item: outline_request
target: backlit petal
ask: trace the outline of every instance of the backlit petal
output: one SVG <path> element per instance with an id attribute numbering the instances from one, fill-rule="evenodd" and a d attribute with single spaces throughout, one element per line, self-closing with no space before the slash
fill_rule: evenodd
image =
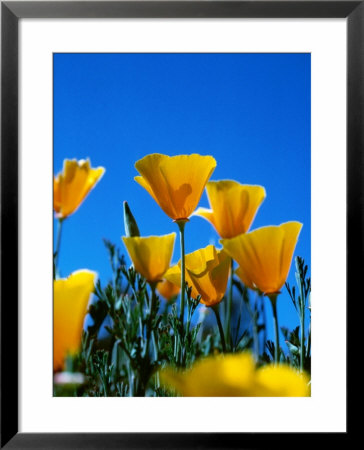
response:
<path id="1" fill-rule="evenodd" d="M 190 155 L 181 155 L 165 159 L 161 162 L 160 171 L 165 179 L 166 183 L 172 203 L 178 216 L 176 219 L 188 218 L 194 211 L 200 199 L 204 188 L 207 182 L 216 166 L 216 162 L 214 158 L 210 156 L 204 156 L 194 154 Z"/>
<path id="2" fill-rule="evenodd" d="M 54 207 L 57 217 L 62 218 L 66 218 L 77 210 L 90 191 L 97 183 L 101 178 L 105 171 L 104 167 L 91 168 L 89 160 L 66 160 L 64 162 L 63 172 L 57 175 L 54 179 Z"/>
<path id="3" fill-rule="evenodd" d="M 200 249 L 186 255 L 185 256 L 185 265 L 189 272 L 198 275 L 200 275 L 208 270 L 210 270 L 218 264 L 217 253 L 215 247 L 212 245 L 208 245 L 207 247 Z"/>
<path id="4" fill-rule="evenodd" d="M 304 373 L 301 374 L 288 365 L 281 365 L 277 366 L 273 365 L 267 365 L 258 370 L 256 375 L 257 388 L 257 392 L 261 394 L 261 396 L 272 397 L 303 397 L 310 396 L 309 377 Z"/>
<path id="5" fill-rule="evenodd" d="M 165 369 L 160 372 L 160 382 L 167 387 L 174 389 L 181 395 L 189 397 L 223 397 L 246 396 L 254 389 L 254 361 L 250 355 L 246 354 L 239 354 L 238 357 L 231 355 L 210 357 L 197 361 L 191 369 L 182 372 L 169 368 Z"/>
<path id="6" fill-rule="evenodd" d="M 222 250 L 217 251 L 213 245 L 208 246 L 186 255 L 185 256 L 185 268 L 186 266 L 185 280 L 192 289 L 191 296 L 196 299 L 199 294 L 201 297 L 201 302 L 207 306 L 212 306 L 220 302 L 225 294 L 230 268 L 230 257 Z M 181 285 L 181 261 L 178 264 L 172 267 L 165 273 L 164 278 L 180 287 Z"/>
<path id="7" fill-rule="evenodd" d="M 135 163 L 135 167 L 142 176 L 134 178 L 141 186 L 145 188 L 166 214 L 171 218 L 175 218 L 176 212 L 169 195 L 168 188 L 160 170 L 160 164 L 165 158 L 169 158 L 168 156 L 160 154 L 150 154 Z"/>
<path id="8" fill-rule="evenodd" d="M 154 193 L 150 185 L 149 184 L 146 179 L 141 176 L 137 176 L 133 179 L 145 189 L 147 190 L 147 191 L 158 204 L 158 200 L 154 194 Z"/>
<path id="9" fill-rule="evenodd" d="M 306 374 L 300 374 L 294 369 L 288 366 L 278 366 L 268 365 L 257 370 L 253 357 L 248 353 L 240 353 L 236 354 L 220 355 L 199 360 L 188 370 L 180 371 L 168 367 L 160 372 L 160 380 L 163 386 L 176 391 L 179 395 L 194 397 L 228 397 L 235 396 L 258 397 L 309 396 L 310 392 L 308 385 L 309 380 Z"/>
<path id="10" fill-rule="evenodd" d="M 187 264 L 186 266 L 187 272 L 190 277 L 193 286 L 201 297 L 201 303 L 202 303 L 210 307 L 215 305 L 221 301 L 225 293 L 230 269 L 230 257 L 223 251 L 217 251 L 212 265 L 211 262 L 209 266 L 206 270 L 199 272 L 191 272 L 189 269 Z"/>
<path id="11" fill-rule="evenodd" d="M 59 177 L 54 177 L 53 190 L 53 202 L 54 210 L 57 214 L 58 213 L 61 211 L 61 205 L 62 207 L 61 200 L 60 182 Z"/>
<path id="12" fill-rule="evenodd" d="M 54 370 L 64 370 L 64 361 L 67 354 L 74 354 L 79 350 L 81 342 L 82 329 L 87 307 L 94 285 L 96 273 L 86 270 L 81 270 L 72 273 L 67 279 L 58 279 L 54 281 L 54 315 L 53 330 L 54 334 L 53 343 L 54 348 L 53 352 Z"/>
<path id="13" fill-rule="evenodd" d="M 168 216 L 175 220 L 182 219 L 187 219 L 192 213 L 196 207 L 199 201 L 206 183 L 211 175 L 216 166 L 216 162 L 214 158 L 210 156 L 203 156 L 195 154 L 189 155 L 170 156 L 159 154 L 150 154 L 135 163 L 135 167 L 143 178 L 142 182 L 138 176 L 135 180 L 145 188 Z"/>
<path id="14" fill-rule="evenodd" d="M 180 290 L 180 288 L 175 284 L 165 279 L 163 281 L 158 283 L 157 285 L 157 289 L 160 294 L 168 301 L 175 297 L 179 294 Z"/>
<path id="15" fill-rule="evenodd" d="M 249 278 L 248 277 L 245 271 L 241 269 L 240 265 L 235 271 L 235 274 L 243 281 L 244 285 L 252 289 L 256 289 L 255 288 L 253 281 Z"/>
<path id="16" fill-rule="evenodd" d="M 242 234 L 232 239 L 223 239 L 221 242 L 226 252 L 240 264 L 237 274 L 250 288 L 255 287 L 265 294 L 279 292 L 287 278 L 291 263 L 293 254 L 302 225 L 297 222 L 289 222 L 278 226 L 273 226 L 263 227 L 246 234 Z"/>
<path id="17" fill-rule="evenodd" d="M 218 181 L 209 181 L 206 186 L 206 190 L 211 208 L 209 215 L 209 210 L 200 208 L 193 214 L 199 215 L 210 221 L 218 233 L 223 238 L 231 238 L 248 231 L 255 216 L 258 209 L 265 197 L 265 190 L 262 186 L 244 185 L 232 180 L 222 180 Z"/>
<path id="18" fill-rule="evenodd" d="M 214 214 L 212 210 L 203 207 L 199 207 L 192 215 L 193 216 L 199 216 L 205 219 L 212 224 L 215 228 L 216 230 L 216 224 L 214 218 Z"/>
<path id="19" fill-rule="evenodd" d="M 284 234 L 283 241 L 281 249 L 281 259 L 280 261 L 281 265 L 280 274 L 281 278 L 279 282 L 282 286 L 285 282 L 289 272 L 293 255 L 302 226 L 302 224 L 297 222 L 288 222 L 281 226 Z"/>
<path id="20" fill-rule="evenodd" d="M 123 237 L 122 239 L 126 247 L 135 269 L 139 273 L 150 282 L 154 282 L 162 280 L 164 274 L 167 270 L 169 268 L 172 257 L 176 234 L 174 233 L 162 236 L 138 237 Z"/>
<path id="21" fill-rule="evenodd" d="M 218 258 L 219 262 L 217 266 L 212 269 L 211 274 L 211 282 L 216 289 L 217 295 L 215 299 L 215 303 L 218 303 L 223 297 L 225 293 L 229 276 L 231 263 L 231 259 L 226 252 L 222 250 L 218 252 Z"/>
<path id="22" fill-rule="evenodd" d="M 179 263 L 169 268 L 164 275 L 164 278 L 170 282 L 174 284 L 180 289 L 181 287 L 181 272 L 180 261 Z M 185 276 L 185 282 L 189 285 L 187 286 L 192 287 L 192 293 L 191 291 L 192 298 L 196 298 L 199 294 L 193 284 L 190 276 L 187 270 L 186 269 Z"/>
<path id="23" fill-rule="evenodd" d="M 181 286 L 181 269 L 179 264 L 176 264 L 168 269 L 165 273 L 164 276 L 165 279 L 174 284 L 180 288 Z"/>

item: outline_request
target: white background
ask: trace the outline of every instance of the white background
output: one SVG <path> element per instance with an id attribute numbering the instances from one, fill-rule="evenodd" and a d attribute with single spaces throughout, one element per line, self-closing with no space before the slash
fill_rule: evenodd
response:
<path id="1" fill-rule="evenodd" d="M 236 431 L 316 431 L 337 432 L 346 430 L 346 115 L 346 23 L 345 19 L 329 20 L 254 20 L 248 19 L 178 20 L 39 20 L 22 19 L 20 23 L 20 193 L 20 331 L 20 432 L 131 432 L 152 431 L 156 432 L 199 431 L 203 432 Z M 52 190 L 53 186 L 52 147 L 52 52 L 311 52 L 312 72 L 312 269 L 312 398 L 306 398 L 52 398 Z"/>

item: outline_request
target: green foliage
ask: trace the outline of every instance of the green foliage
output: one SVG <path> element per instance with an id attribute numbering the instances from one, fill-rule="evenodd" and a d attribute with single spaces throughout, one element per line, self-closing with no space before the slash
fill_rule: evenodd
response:
<path id="1" fill-rule="evenodd" d="M 304 262 L 303 258 L 296 256 L 295 261 L 296 271 L 295 276 L 298 289 L 298 296 L 296 297 L 296 290 L 294 285 L 292 289 L 288 283 L 285 284 L 290 297 L 299 317 L 300 325 L 290 334 L 287 329 L 285 332 L 285 336 L 292 360 L 292 364 L 310 373 L 311 369 L 311 319 L 310 317 L 308 332 L 306 337 L 305 330 L 305 319 L 307 310 L 310 313 L 311 306 L 310 301 L 311 285 L 311 281 L 309 277 L 307 277 L 308 267 Z"/>
<path id="2" fill-rule="evenodd" d="M 67 371 L 84 374 L 84 382 L 80 384 L 54 385 L 54 396 L 170 396 L 174 394 L 161 388 L 158 377 L 158 370 L 166 365 L 181 369 L 188 368 L 198 359 L 224 351 L 216 322 L 201 318 L 196 313 L 201 298 L 192 299 L 190 286 L 185 285 L 186 301 L 185 321 L 183 325 L 175 302 L 168 303 L 157 295 L 156 286 L 148 284 L 133 268 L 127 268 L 123 257 L 115 245 L 106 240 L 104 242 L 109 256 L 112 278 L 104 287 L 98 282 L 95 288 L 95 298 L 88 310 L 93 322 L 83 334 L 81 352 L 75 357 L 67 357 Z M 269 363 L 274 359 L 275 348 L 273 342 L 266 340 L 266 327 L 263 296 L 259 293 L 251 296 L 246 288 L 241 282 L 234 279 L 235 303 L 239 305 L 227 344 L 227 351 L 235 353 L 251 349 L 256 356 L 258 365 Z M 297 311 L 306 308 L 310 293 L 310 280 L 306 278 L 307 269 L 301 258 L 296 259 L 298 290 L 298 298 L 294 287 L 286 286 Z M 292 331 L 281 327 L 288 349 L 287 356 L 280 350 L 280 360 L 300 368 L 300 351 L 301 347 L 300 326 Z M 308 337 L 305 346 L 305 368 L 309 371 L 310 357 Z"/>

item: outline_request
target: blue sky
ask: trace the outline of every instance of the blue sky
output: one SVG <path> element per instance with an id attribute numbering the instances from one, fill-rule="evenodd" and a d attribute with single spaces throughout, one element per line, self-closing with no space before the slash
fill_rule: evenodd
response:
<path id="1" fill-rule="evenodd" d="M 311 217 L 311 156 L 310 140 L 311 78 L 310 54 L 54 54 L 54 173 L 61 171 L 64 158 L 90 159 L 93 166 L 106 167 L 105 175 L 76 213 L 69 217 L 64 223 L 59 264 L 62 277 L 82 267 L 97 271 L 104 284 L 111 277 L 108 257 L 101 238 L 106 238 L 124 248 L 120 237 L 124 235 L 122 203 L 127 200 L 138 223 L 142 235 L 160 235 L 178 231 L 177 227 L 163 212 L 145 190 L 133 180 L 137 172 L 134 166 L 135 161 L 150 153 L 162 153 L 170 155 L 196 153 L 214 156 L 218 163 L 211 180 L 232 179 L 245 184 L 258 184 L 265 187 L 267 195 L 250 229 L 294 220 L 302 222 L 303 226 L 295 254 L 303 257 L 310 267 Z M 201 218 L 193 217 L 186 227 L 186 253 L 213 243 L 218 244 L 218 236 L 210 224 Z M 298 325 L 298 317 L 285 291 L 278 300 L 279 325 L 293 328 Z M 173 262 L 179 260 L 179 242 L 176 238 Z M 268 338 L 273 336 L 268 305 Z M 204 192 L 199 205 L 209 206 Z M 294 283 L 294 269 L 292 265 L 288 281 Z"/>

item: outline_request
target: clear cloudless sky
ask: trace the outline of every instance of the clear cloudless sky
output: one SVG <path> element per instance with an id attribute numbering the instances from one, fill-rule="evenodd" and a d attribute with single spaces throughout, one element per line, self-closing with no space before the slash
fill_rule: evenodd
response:
<path id="1" fill-rule="evenodd" d="M 93 167 L 104 166 L 107 172 L 78 210 L 64 222 L 59 265 L 62 276 L 68 276 L 72 271 L 84 268 L 96 271 L 104 285 L 111 277 L 108 258 L 102 239 L 106 238 L 124 248 L 120 238 L 124 234 L 122 202 L 127 199 L 143 236 L 165 234 L 177 231 L 177 227 L 141 186 L 133 180 L 137 173 L 134 162 L 151 152 L 171 155 L 196 153 L 214 156 L 218 164 L 210 180 L 232 179 L 245 184 L 257 184 L 265 187 L 267 195 L 250 229 L 294 220 L 304 223 L 294 255 L 303 256 L 310 268 L 311 214 L 311 156 L 310 141 L 311 77 L 310 54 L 54 54 L 54 173 L 61 171 L 64 158 L 90 159 Z M 186 227 L 186 253 L 213 243 L 218 246 L 219 237 L 209 222 L 194 216 Z M 279 325 L 294 328 L 300 322 L 284 287 L 278 302 Z M 173 261 L 179 260 L 179 242 L 177 233 Z M 268 338 L 274 338 L 268 305 Z M 295 283 L 293 263 L 288 279 L 291 285 Z M 199 205 L 208 207 L 208 200 L 204 192 Z"/>

